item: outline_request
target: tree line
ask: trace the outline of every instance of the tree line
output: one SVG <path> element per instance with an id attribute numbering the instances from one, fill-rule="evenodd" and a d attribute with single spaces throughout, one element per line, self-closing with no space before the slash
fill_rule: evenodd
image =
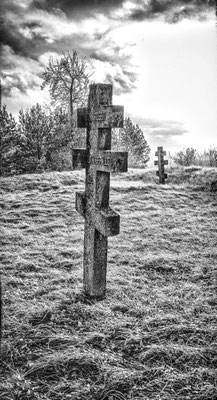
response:
<path id="1" fill-rule="evenodd" d="M 217 148 L 213 147 L 210 148 L 202 153 L 198 153 L 196 149 L 191 147 L 182 150 L 176 153 L 173 158 L 172 158 L 175 163 L 176 164 L 180 166 L 191 166 L 193 165 L 198 166 L 217 167 Z"/>
<path id="2" fill-rule="evenodd" d="M 0 111 L 0 175 L 6 175 L 41 172 L 55 170 L 66 170 L 72 168 L 72 142 L 75 147 L 86 147 L 85 130 L 76 128 L 75 121 L 69 123 L 68 114 L 64 109 L 57 107 L 53 110 L 49 107 L 42 106 L 38 103 L 26 111 L 20 110 L 18 123 L 12 114 L 8 112 L 5 104 Z M 129 117 L 124 120 L 124 128 L 119 130 L 115 130 L 113 136 L 113 150 L 129 151 L 129 161 L 130 165 L 145 165 L 149 159 L 150 148 L 139 126 L 133 124 Z"/>
<path id="3" fill-rule="evenodd" d="M 73 147 L 86 147 L 85 130 L 76 128 L 75 107 L 85 106 L 87 99 L 88 86 L 92 72 L 87 59 L 79 55 L 76 50 L 71 53 L 63 54 L 59 60 L 49 59 L 49 63 L 42 76 L 43 80 L 41 88 L 43 89 L 48 85 L 51 101 L 51 106 L 43 106 L 38 103 L 26 110 L 19 110 L 18 123 L 12 114 L 8 112 L 5 104 L 0 110 L 0 175 L 5 175 L 40 172 L 47 170 L 63 170 L 72 168 L 72 161 L 71 156 Z M 149 159 L 150 148 L 139 126 L 133 124 L 130 118 L 126 118 L 124 122 L 124 128 L 119 130 L 115 130 L 113 137 L 113 150 L 117 149 L 129 152 L 129 165 L 141 165 L 145 166 Z"/>
<path id="4" fill-rule="evenodd" d="M 8 112 L 6 106 L 0 107 L 0 176 L 7 175 L 57 170 L 61 171 L 72 168 L 72 147 L 86 147 L 85 130 L 76 128 L 75 108 L 86 105 L 87 101 L 88 87 L 92 73 L 90 64 L 86 58 L 79 55 L 76 50 L 71 53 L 63 53 L 59 60 L 49 59 L 49 63 L 42 76 L 43 80 L 41 90 L 48 86 L 51 100 L 51 105 L 43 106 L 37 103 L 27 110 L 20 110 L 17 122 L 12 114 Z M 128 151 L 129 167 L 145 167 L 150 158 L 150 147 L 140 127 L 128 117 L 124 121 L 124 128 L 113 130 L 112 141 L 112 149 L 118 151 Z M 204 157 L 199 157 L 195 149 L 189 148 L 177 153 L 173 159 L 176 164 L 185 166 L 195 164 L 199 159 L 202 164 Z M 206 155 L 206 161 L 205 165 L 216 166 L 217 154 L 217 149 L 210 149 Z"/>

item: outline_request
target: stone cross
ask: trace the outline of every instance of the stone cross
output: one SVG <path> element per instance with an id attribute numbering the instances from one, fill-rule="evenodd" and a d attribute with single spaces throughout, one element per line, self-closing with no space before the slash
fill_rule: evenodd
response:
<path id="1" fill-rule="evenodd" d="M 165 179 L 167 178 L 167 174 L 164 171 L 164 165 L 168 165 L 168 160 L 164 160 L 164 156 L 166 155 L 166 151 L 163 151 L 163 147 L 158 147 L 157 150 L 157 152 L 155 152 L 155 156 L 159 157 L 157 161 L 154 161 L 154 165 L 158 165 L 158 171 L 156 171 L 156 175 L 159 176 L 159 183 L 164 184 L 165 184 Z"/>
<path id="2" fill-rule="evenodd" d="M 116 127 L 123 127 L 123 114 L 124 110 L 122 106 L 112 106 L 112 85 L 108 84 L 92 84 L 89 89 L 88 108 L 79 108 L 77 111 L 77 127 L 87 129 L 86 144 L 86 149 L 73 149 L 73 169 L 86 168 L 85 192 L 76 192 L 76 209 L 85 219 L 84 242 L 84 256 L 83 260 L 84 272 L 84 293 L 91 297 L 103 297 L 105 293 L 106 287 L 107 252 L 109 236 L 119 235 L 120 216 L 109 207 L 110 172 L 127 172 L 127 152 L 111 152 L 111 128 Z"/>

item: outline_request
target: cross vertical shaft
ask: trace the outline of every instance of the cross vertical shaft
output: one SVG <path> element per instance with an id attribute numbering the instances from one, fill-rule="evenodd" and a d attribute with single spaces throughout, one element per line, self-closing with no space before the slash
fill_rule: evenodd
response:
<path id="1" fill-rule="evenodd" d="M 100 297 L 105 294 L 106 286 L 107 253 L 108 243 L 108 238 L 100 233 L 95 227 L 95 222 L 91 215 L 95 214 L 96 208 L 101 209 L 107 209 L 109 205 L 110 172 L 94 171 L 94 167 L 87 163 L 86 168 L 86 213 L 85 222 L 84 245 L 84 286 L 84 291 L 93 297 Z M 95 137 L 95 149 L 90 145 L 91 135 L 87 135 L 87 149 L 90 149 L 90 154 L 95 153 L 95 150 L 111 150 L 111 128 L 104 128 L 98 129 L 96 126 Z"/>

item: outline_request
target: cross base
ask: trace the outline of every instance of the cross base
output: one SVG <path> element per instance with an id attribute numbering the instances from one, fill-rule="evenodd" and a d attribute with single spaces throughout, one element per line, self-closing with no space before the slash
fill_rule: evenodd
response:
<path id="1" fill-rule="evenodd" d="M 165 172 L 162 177 L 162 174 L 161 177 L 167 179 L 168 176 Z M 156 171 L 156 175 L 159 177 L 160 176 L 159 171 Z"/>

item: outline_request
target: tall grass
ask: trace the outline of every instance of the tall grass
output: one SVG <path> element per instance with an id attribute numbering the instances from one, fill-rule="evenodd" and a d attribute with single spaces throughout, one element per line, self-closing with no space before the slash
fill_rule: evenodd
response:
<path id="1" fill-rule="evenodd" d="M 170 173 L 166 185 L 158 186 L 154 171 L 131 170 L 126 174 L 115 175 L 111 182 L 110 206 L 121 214 L 121 235 L 109 239 L 107 285 L 107 295 L 102 301 L 88 300 L 82 292 L 83 220 L 76 212 L 74 206 L 75 191 L 84 189 L 84 174 L 80 172 L 51 173 L 20 176 L 1 179 L 1 214 L 1 271 L 3 286 L 3 338 L 0 371 L 0 398 L 4 400 L 93 400 L 107 400 L 116 394 L 116 398 L 139 400 L 149 399 L 168 400 L 213 400 L 217 398 L 216 381 L 216 278 L 217 243 L 216 234 L 216 192 L 213 183 L 216 179 L 217 169 L 175 170 Z"/>

